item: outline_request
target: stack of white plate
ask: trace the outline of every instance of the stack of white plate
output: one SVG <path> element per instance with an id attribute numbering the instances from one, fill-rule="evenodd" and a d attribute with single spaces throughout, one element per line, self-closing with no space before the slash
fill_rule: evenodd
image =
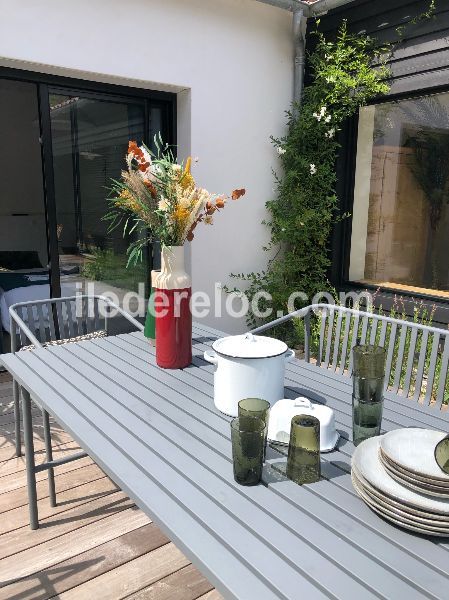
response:
<path id="1" fill-rule="evenodd" d="M 435 446 L 447 434 L 423 429 L 408 428 L 390 432 L 384 435 L 366 440 L 356 448 L 352 461 L 352 479 L 355 490 L 371 509 L 386 519 L 402 527 L 422 534 L 449 537 L 449 476 L 439 469 L 434 457 Z"/>

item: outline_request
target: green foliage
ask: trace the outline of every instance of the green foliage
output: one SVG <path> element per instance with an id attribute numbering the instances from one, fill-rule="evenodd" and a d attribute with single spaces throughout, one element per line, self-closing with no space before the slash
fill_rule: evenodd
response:
<path id="1" fill-rule="evenodd" d="M 249 284 L 245 292 L 249 300 L 260 290 L 266 290 L 272 297 L 271 307 L 276 311 L 285 311 L 290 294 L 295 291 L 305 292 L 310 300 L 317 292 L 331 289 L 326 276 L 330 262 L 328 244 L 333 223 L 346 215 L 338 215 L 337 207 L 335 162 L 340 145 L 337 139 L 337 133 L 346 119 L 357 112 L 371 98 L 388 92 L 390 86 L 385 82 L 389 72 L 385 64 L 386 48 L 376 46 L 375 41 L 365 35 L 348 33 L 345 20 L 339 29 L 336 41 L 328 41 L 317 29 L 317 46 L 308 59 L 313 81 L 305 90 L 301 106 L 293 106 L 288 115 L 288 132 L 285 138 L 272 139 L 281 157 L 283 176 L 277 178 L 277 197 L 266 203 L 271 219 L 265 223 L 270 229 L 271 239 L 266 251 L 278 250 L 275 257 L 271 259 L 265 272 L 233 275 Z M 256 321 L 250 312 L 247 323 L 251 325 Z"/>
<path id="2" fill-rule="evenodd" d="M 131 269 L 127 269 L 127 260 L 126 256 L 119 254 L 115 254 L 113 250 L 109 249 L 104 250 L 97 248 L 91 250 L 91 258 L 86 259 L 81 270 L 81 274 L 87 279 L 94 281 L 101 281 L 128 290 L 138 291 L 138 283 L 146 281 L 146 268 L 144 263 L 139 263 Z"/>

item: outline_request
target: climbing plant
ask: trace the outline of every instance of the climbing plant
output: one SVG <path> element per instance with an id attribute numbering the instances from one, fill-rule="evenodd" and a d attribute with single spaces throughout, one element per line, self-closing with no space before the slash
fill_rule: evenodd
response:
<path id="1" fill-rule="evenodd" d="M 301 291 L 311 300 L 319 292 L 334 291 L 326 277 L 330 263 L 329 243 L 332 225 L 349 215 L 339 213 L 336 192 L 337 177 L 335 167 L 339 148 L 338 133 L 346 119 L 353 115 L 372 98 L 388 93 L 389 60 L 394 50 L 404 41 L 407 28 L 435 16 L 436 0 L 429 0 L 425 10 L 396 29 L 397 41 L 379 47 L 378 41 L 362 33 L 352 34 L 348 31 L 346 20 L 342 22 L 335 39 L 329 41 L 319 30 L 319 19 L 313 34 L 316 38 L 316 44 L 308 59 L 311 82 L 305 89 L 300 107 L 295 103 L 287 114 L 288 119 L 287 136 L 272 140 L 281 158 L 282 176 L 276 175 L 276 197 L 266 203 L 270 219 L 264 222 L 270 230 L 270 242 L 263 249 L 272 255 L 265 271 L 230 275 L 246 284 L 244 290 L 225 288 L 229 292 L 233 291 L 247 296 L 250 308 L 247 316 L 248 326 L 254 325 L 257 320 L 251 308 L 253 298 L 258 297 L 258 310 L 268 315 L 260 321 L 270 321 L 280 313 L 285 314 L 292 293 Z M 286 327 L 291 329 L 283 335 L 296 337 L 294 324 L 290 322 Z M 259 292 L 268 292 L 269 300 L 266 295 Z"/>
<path id="2" fill-rule="evenodd" d="M 330 262 L 328 246 L 333 222 L 346 216 L 338 214 L 337 206 L 335 165 L 339 146 L 338 133 L 343 123 L 371 98 L 389 92 L 387 80 L 389 71 L 386 65 L 389 48 L 377 46 L 375 40 L 363 34 L 354 35 L 348 32 L 346 21 L 342 21 L 335 40 L 328 40 L 317 28 L 313 35 L 316 36 L 316 46 L 308 57 L 312 81 L 305 89 L 301 105 L 294 105 L 288 114 L 288 131 L 285 137 L 272 140 L 281 158 L 282 176 L 276 176 L 277 196 L 266 203 L 270 218 L 264 223 L 269 227 L 271 240 L 265 250 L 274 254 L 264 272 L 231 275 L 247 283 L 244 293 L 250 302 L 258 291 L 265 290 L 272 299 L 262 301 L 275 311 L 286 311 L 288 298 L 295 291 L 305 292 L 310 300 L 318 292 L 331 289 L 326 275 Z M 248 324 L 252 325 L 257 320 L 251 310 L 248 314 Z M 266 308 L 260 301 L 259 308 Z M 274 319 L 271 314 L 266 320 Z"/>

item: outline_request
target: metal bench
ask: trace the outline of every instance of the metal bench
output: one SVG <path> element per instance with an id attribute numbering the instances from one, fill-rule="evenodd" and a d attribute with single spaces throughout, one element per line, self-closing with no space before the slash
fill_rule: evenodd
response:
<path id="1" fill-rule="evenodd" d="M 449 331 L 381 315 L 329 304 L 315 304 L 291 313 L 252 330 L 252 333 L 261 333 L 295 318 L 303 319 L 304 337 L 304 361 L 315 362 L 319 367 L 337 373 L 350 376 L 352 369 L 352 348 L 358 343 L 383 345 L 387 351 L 385 386 L 387 391 L 422 404 L 430 410 L 438 410 L 447 405 L 449 400 L 448 364 L 449 358 Z M 318 341 L 315 348 L 313 342 L 312 327 L 319 328 Z"/>
<path id="2" fill-rule="evenodd" d="M 12 353 L 93 339 L 107 336 L 111 310 L 115 310 L 143 332 L 144 326 L 125 311 L 104 296 L 79 295 L 75 296 L 17 303 L 9 308 L 10 317 L 11 349 Z M 48 468 L 50 506 L 56 506 L 56 497 L 53 467 L 87 456 L 85 452 L 76 453 L 58 460 L 53 460 L 49 413 L 42 408 L 44 438 L 46 461 L 36 467 L 36 472 Z M 22 456 L 22 444 L 20 426 L 20 393 L 18 384 L 13 378 L 13 389 L 16 456 Z M 104 309 L 100 309 L 103 303 Z"/>

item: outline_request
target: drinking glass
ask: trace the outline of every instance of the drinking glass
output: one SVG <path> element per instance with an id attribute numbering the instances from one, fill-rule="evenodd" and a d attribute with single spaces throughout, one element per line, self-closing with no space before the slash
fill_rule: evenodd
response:
<path id="1" fill-rule="evenodd" d="M 353 383 L 352 406 L 353 428 L 353 442 L 356 446 L 366 439 L 380 434 L 383 409 L 383 394 L 385 371 L 386 353 L 383 347 L 371 345 L 358 345 L 353 348 Z"/>
<path id="2" fill-rule="evenodd" d="M 320 422 L 316 417 L 309 415 L 299 415 L 292 418 L 286 473 L 288 478 L 298 484 L 314 483 L 320 479 Z"/>
<path id="3" fill-rule="evenodd" d="M 354 392 L 352 396 L 353 438 L 354 445 L 357 446 L 366 439 L 376 436 L 380 434 L 383 410 L 383 387 L 384 377 L 374 379 L 354 378 Z"/>
<path id="4" fill-rule="evenodd" d="M 264 438 L 264 460 L 265 460 L 267 437 L 269 415 L 270 403 L 266 400 L 255 398 L 248 398 L 241 400 L 238 404 L 238 416 L 242 419 L 245 417 L 253 417 L 260 418 L 265 423 Z"/>
<path id="5" fill-rule="evenodd" d="M 239 484 L 248 486 L 258 484 L 261 478 L 263 462 L 264 448 L 265 422 L 261 419 L 256 417 L 247 416 L 234 418 L 231 422 L 231 432 L 233 463 L 234 478 Z"/>
<path id="6" fill-rule="evenodd" d="M 380 346 L 370 345 L 356 345 L 353 349 L 353 375 L 356 376 L 366 378 L 366 379 L 384 377 L 385 373 L 386 352 L 384 348 Z"/>
<path id="7" fill-rule="evenodd" d="M 449 435 L 444 438 L 436 445 L 435 452 L 435 459 L 438 465 L 444 473 L 449 474 Z"/>

